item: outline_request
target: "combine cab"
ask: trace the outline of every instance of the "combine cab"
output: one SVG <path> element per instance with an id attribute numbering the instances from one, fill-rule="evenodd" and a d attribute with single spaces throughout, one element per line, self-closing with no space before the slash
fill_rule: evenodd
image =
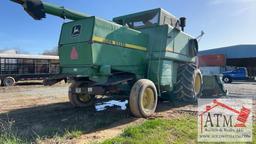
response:
<path id="1" fill-rule="evenodd" d="M 62 77 L 68 77 L 72 79 L 72 83 L 69 89 L 69 98 L 72 105 L 79 107 L 85 107 L 94 105 L 96 95 L 107 95 L 111 96 L 120 95 L 129 100 L 129 106 L 133 115 L 137 117 L 148 117 L 154 113 L 157 105 L 158 98 L 192 103 L 197 101 L 197 98 L 201 96 L 203 78 L 199 70 L 195 64 L 195 60 L 198 50 L 198 41 L 183 31 L 186 24 L 184 17 L 178 19 L 166 11 L 160 8 L 114 18 L 113 22 L 104 20 L 94 16 L 90 16 L 73 11 L 37 0 L 11 0 L 17 3 L 21 4 L 24 8 L 34 19 L 39 20 L 43 18 L 48 14 L 69 19 L 74 21 L 63 23 L 59 43 L 60 68 Z"/>

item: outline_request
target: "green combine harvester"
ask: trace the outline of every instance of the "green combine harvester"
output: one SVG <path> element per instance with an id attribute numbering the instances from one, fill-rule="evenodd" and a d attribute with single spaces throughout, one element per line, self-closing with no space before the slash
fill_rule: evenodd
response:
<path id="1" fill-rule="evenodd" d="M 197 40 L 184 32 L 184 28 L 186 24 L 184 16 L 179 19 L 161 8 L 146 11 L 127 15 L 114 18 L 111 22 L 94 16 L 90 16 L 44 2 L 37 0 L 10 0 L 23 6 L 26 12 L 36 20 L 40 20 L 48 14 L 54 15 L 64 19 L 69 19 L 73 21 L 63 23 L 58 46 L 58 50 L 60 59 L 60 75 L 48 81 L 52 84 L 65 77 L 69 77 L 72 81 L 69 91 L 69 99 L 72 105 L 79 107 L 87 107 L 95 104 L 95 95 L 122 96 L 129 100 L 129 107 L 132 114 L 137 117 L 148 117 L 154 113 L 156 109 L 158 99 L 169 100 L 183 102 L 196 102 L 201 95 L 203 79 L 201 74 L 195 63 L 198 50 L 198 44 Z"/>

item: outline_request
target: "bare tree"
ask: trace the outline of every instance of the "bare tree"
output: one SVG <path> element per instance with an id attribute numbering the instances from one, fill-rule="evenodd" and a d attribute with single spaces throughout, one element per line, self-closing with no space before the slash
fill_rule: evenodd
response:
<path id="1" fill-rule="evenodd" d="M 46 50 L 41 54 L 46 55 L 58 55 L 58 47 L 55 47 L 49 50 Z"/>
<path id="2" fill-rule="evenodd" d="M 10 53 L 24 54 L 28 54 L 29 53 L 25 51 L 20 49 L 21 48 L 2 48 L 4 49 L 0 49 L 0 53 L 7 53 L 5 52 Z"/>

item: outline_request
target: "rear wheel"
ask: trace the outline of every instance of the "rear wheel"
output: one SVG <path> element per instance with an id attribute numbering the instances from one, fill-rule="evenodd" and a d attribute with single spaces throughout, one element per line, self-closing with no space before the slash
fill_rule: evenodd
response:
<path id="1" fill-rule="evenodd" d="M 199 69 L 197 69 L 195 64 L 183 64 L 185 65 L 181 65 L 178 69 L 177 79 L 177 83 L 175 84 L 175 88 L 174 93 L 176 96 L 176 100 L 192 103 L 196 102 L 199 97 L 201 96 L 202 86 L 203 82 L 202 75 Z"/>
<path id="2" fill-rule="evenodd" d="M 155 86 L 153 82 L 149 80 L 145 79 L 140 79 L 142 80 L 138 80 L 133 86 L 130 93 L 129 101 L 129 105 L 131 113 L 136 117 L 143 117 L 145 118 L 150 116 L 154 113 L 156 109 L 158 96 L 157 95 L 157 91 Z"/>
<path id="3" fill-rule="evenodd" d="M 95 102 L 95 97 L 93 95 L 89 95 L 76 93 L 70 90 L 69 91 L 69 100 L 71 104 L 75 107 L 89 107 L 94 106 Z M 75 83 L 77 82 L 73 83 L 72 83 L 70 87 L 70 89 L 74 89 L 79 87 L 80 85 L 81 87 L 81 83 Z"/>
<path id="4" fill-rule="evenodd" d="M 12 77 L 6 77 L 5 79 L 4 77 L 3 84 L 5 86 L 14 86 L 15 84 L 15 79 Z"/>

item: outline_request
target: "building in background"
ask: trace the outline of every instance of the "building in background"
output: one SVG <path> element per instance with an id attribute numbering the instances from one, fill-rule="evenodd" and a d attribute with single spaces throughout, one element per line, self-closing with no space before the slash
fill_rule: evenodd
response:
<path id="1" fill-rule="evenodd" d="M 224 70 L 225 72 L 226 63 L 226 59 L 225 55 L 221 54 L 208 54 L 210 55 L 205 55 L 199 56 L 199 65 L 201 72 L 205 75 L 217 75 L 223 72 Z"/>
<path id="2" fill-rule="evenodd" d="M 243 67 L 247 68 L 248 74 L 251 78 L 256 76 L 256 45 L 234 45 L 236 46 L 231 46 L 227 47 L 212 49 L 208 50 L 200 51 L 198 55 L 199 57 L 199 66 L 202 71 L 203 74 L 220 74 L 225 71 L 230 70 L 236 69 L 238 67 Z"/>

